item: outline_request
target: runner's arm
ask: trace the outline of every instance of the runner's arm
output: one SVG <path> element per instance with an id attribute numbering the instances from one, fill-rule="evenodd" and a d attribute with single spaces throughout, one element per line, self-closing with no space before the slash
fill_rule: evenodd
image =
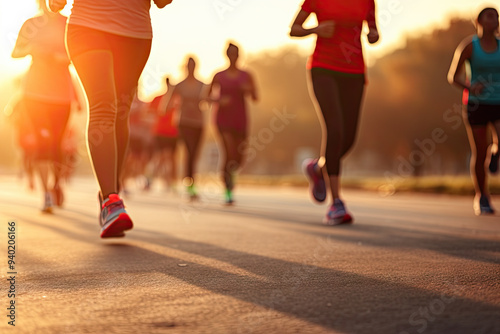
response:
<path id="1" fill-rule="evenodd" d="M 319 37 L 328 38 L 333 36 L 335 25 L 334 21 L 326 21 L 319 23 L 317 27 L 311 28 L 304 28 L 303 25 L 304 23 L 310 15 L 310 13 L 303 10 L 300 10 L 291 26 L 290 35 L 292 37 L 303 37 L 308 36 L 312 34 L 317 34 Z"/>
<path id="2" fill-rule="evenodd" d="M 466 79 L 464 80 L 465 65 L 466 61 L 470 60 L 472 53 L 472 38 L 467 38 L 458 46 L 455 52 L 448 74 L 448 82 L 451 84 L 463 89 L 467 89 L 470 90 L 470 84 L 466 82 Z"/>
<path id="3" fill-rule="evenodd" d="M 250 95 L 253 101 L 256 102 L 258 101 L 257 89 L 256 88 L 255 82 L 251 74 L 248 74 L 248 92 Z"/>
<path id="4" fill-rule="evenodd" d="M 214 95 L 215 94 L 214 90 L 216 86 L 219 86 L 219 79 L 217 74 L 216 74 L 213 79 L 210 85 L 209 86 L 206 99 L 207 101 L 212 103 L 214 102 L 218 102 L 219 98 L 215 98 Z"/>
<path id="5" fill-rule="evenodd" d="M 28 55 L 31 54 L 32 49 L 31 46 L 31 41 L 27 36 L 26 32 L 28 21 L 26 21 L 21 28 L 19 32 L 17 40 L 11 55 L 12 58 L 23 58 Z"/>

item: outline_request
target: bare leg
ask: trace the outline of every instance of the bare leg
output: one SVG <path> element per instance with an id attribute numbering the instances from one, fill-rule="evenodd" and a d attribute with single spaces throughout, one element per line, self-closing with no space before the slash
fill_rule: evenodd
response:
<path id="1" fill-rule="evenodd" d="M 51 163 L 50 161 L 37 161 L 36 164 L 36 168 L 37 168 L 40 179 L 44 193 L 46 193 L 49 191 L 48 182 L 49 174 L 51 166 L 50 167 Z"/>
<path id="2" fill-rule="evenodd" d="M 227 190 L 231 191 L 234 187 L 233 175 L 241 166 L 243 162 L 245 149 L 244 150 L 245 140 L 245 136 L 242 134 L 241 136 L 237 135 L 230 131 L 221 131 L 221 138 L 223 143 L 225 154 L 225 159 L 222 168 L 223 179 Z"/>
<path id="3" fill-rule="evenodd" d="M 467 130 L 471 151 L 471 159 L 470 166 L 471 174 L 475 189 L 476 196 L 482 196 L 480 195 L 488 196 L 487 181 L 486 165 L 488 148 L 487 135 L 487 128 L 484 126 L 467 126 Z"/>
<path id="4" fill-rule="evenodd" d="M 500 130 L 500 121 L 496 121 L 496 122 L 492 124 L 492 142 L 493 140 L 491 151 L 492 154 L 495 154 L 499 152 Z"/>

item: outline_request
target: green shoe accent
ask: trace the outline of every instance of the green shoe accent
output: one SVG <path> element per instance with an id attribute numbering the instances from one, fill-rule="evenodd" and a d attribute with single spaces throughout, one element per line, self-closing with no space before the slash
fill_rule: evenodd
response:
<path id="1" fill-rule="evenodd" d="M 197 195 L 196 190 L 193 184 L 187 187 L 187 191 L 188 193 L 191 197 L 195 197 Z"/>
<path id="2" fill-rule="evenodd" d="M 233 203 L 233 199 L 232 192 L 230 189 L 226 189 L 225 198 L 227 204 L 231 204 Z"/>

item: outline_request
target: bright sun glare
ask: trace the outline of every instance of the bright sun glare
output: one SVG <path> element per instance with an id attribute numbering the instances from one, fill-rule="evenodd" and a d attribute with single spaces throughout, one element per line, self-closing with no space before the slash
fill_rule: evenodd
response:
<path id="1" fill-rule="evenodd" d="M 10 75 L 16 75 L 25 71 L 30 62 L 29 57 L 22 59 L 11 59 L 11 53 L 14 47 L 20 28 L 27 19 L 37 14 L 39 11 L 36 0 L 32 0 L 30 1 L 19 1 L 0 4 L 0 31 L 1 35 L 0 44 L 0 69 Z M 68 1 L 68 4 L 62 13 L 64 15 L 69 15 L 72 1 Z"/>
<path id="2" fill-rule="evenodd" d="M 188 1 L 175 0 L 166 9 L 158 10 L 153 4 L 151 13 L 154 35 L 152 52 L 144 73 L 154 73 L 157 83 L 151 84 L 151 78 L 146 88 L 142 88 L 146 96 L 150 95 L 161 88 L 162 77 L 167 74 L 175 79 L 179 79 L 184 73 L 182 68 L 187 54 L 196 54 L 200 60 L 198 68 L 200 77 L 206 81 L 210 80 L 214 72 L 226 63 L 222 51 L 228 39 L 241 42 L 243 56 L 287 45 L 297 46 L 307 53 L 311 52 L 315 38 L 293 39 L 288 37 L 289 25 L 303 0 L 277 0 L 223 1 L 231 4 L 223 18 L 214 9 L 214 4 L 222 2 L 217 0 L 194 0 Z M 433 1 L 421 0 L 417 2 L 409 2 L 405 0 L 377 0 L 379 25 L 382 37 L 379 45 L 366 47 L 366 54 L 368 63 L 396 47 L 401 46 L 402 38 L 416 29 L 447 20 L 450 12 L 470 10 L 478 5 L 477 1 L 463 0 L 442 0 L 433 4 L 431 13 L 422 14 Z M 37 13 L 37 0 L 9 1 L 2 1 L 0 3 L 0 84 L 22 74 L 29 65 L 31 59 L 12 59 L 10 55 L 23 22 Z M 70 0 L 62 14 L 69 15 L 72 1 Z M 254 24 L 257 16 L 260 23 Z"/>

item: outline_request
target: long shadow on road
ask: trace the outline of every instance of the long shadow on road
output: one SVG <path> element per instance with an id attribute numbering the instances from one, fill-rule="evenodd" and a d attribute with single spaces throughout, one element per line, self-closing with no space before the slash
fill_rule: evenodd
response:
<path id="1" fill-rule="evenodd" d="M 322 259 L 330 253 L 328 246 L 323 245 L 312 251 L 306 263 L 299 263 L 228 249 L 214 245 L 175 238 L 167 234 L 137 229 L 134 235 L 116 243 L 99 245 L 95 232 L 88 229 L 89 223 L 72 219 L 71 223 L 81 225 L 79 232 L 68 231 L 64 226 L 44 225 L 27 216 L 21 217 L 25 223 L 48 229 L 64 237 L 100 246 L 99 256 L 92 259 L 92 271 L 81 276 L 53 271 L 53 276 L 66 275 L 66 282 L 56 288 L 63 290 L 73 290 L 80 284 L 86 288 L 105 284 L 109 287 L 120 287 L 121 282 L 106 280 L 106 270 L 116 270 L 125 272 L 162 273 L 166 277 L 173 277 L 216 294 L 226 296 L 250 303 L 269 311 L 277 311 L 313 324 L 345 333 L 361 334 L 368 333 L 433 333 L 491 333 L 500 332 L 500 307 L 464 297 L 465 287 L 450 281 L 440 294 L 395 282 L 394 278 L 378 279 L 318 266 Z M 192 262 L 185 268 L 176 267 L 177 259 L 145 248 L 149 245 L 161 246 L 168 254 L 169 245 L 176 245 L 175 250 L 223 261 L 265 278 L 261 279 L 234 274 L 208 265 Z M 245 332 L 256 332 L 260 323 L 273 320 L 273 313 L 259 310 L 253 314 L 245 315 Z M 317 233 L 321 237 L 331 237 L 331 233 Z M 94 275 L 99 275 L 98 279 L 88 280 Z M 37 280 L 37 275 L 33 274 L 32 280 Z M 47 279 L 45 274 L 39 280 Z"/>
<path id="2" fill-rule="evenodd" d="M 209 212 L 219 214 L 227 214 L 249 218 L 265 219 L 268 225 L 280 225 L 279 228 L 283 228 L 283 223 L 287 224 L 287 229 L 292 229 L 298 232 L 323 237 L 327 234 L 329 238 L 341 241 L 378 247 L 401 249 L 423 249 L 448 255 L 454 257 L 489 263 L 500 264 L 500 256 L 492 254 L 500 252 L 500 242 L 496 240 L 488 240 L 484 238 L 463 237 L 430 230 L 432 226 L 425 231 L 419 231 L 413 228 L 414 224 L 407 226 L 409 227 L 366 224 L 361 221 L 353 225 L 332 227 L 324 226 L 312 221 L 307 214 L 300 215 L 295 212 L 288 213 L 281 211 L 277 212 L 273 211 L 255 210 L 245 207 L 237 207 L 229 208 L 211 204 L 200 207 L 196 204 L 188 204 L 182 203 L 181 209 L 191 209 L 198 213 Z M 347 228 L 354 233 L 344 234 L 336 234 L 332 231 Z M 171 209 L 179 208 L 179 204 L 167 203 L 163 205 Z M 135 204 L 144 205 L 153 205 L 145 201 L 137 200 Z M 291 227 L 291 223 L 301 227 Z M 318 227 L 310 230 L 311 226 Z M 324 227 L 324 231 L 319 230 Z"/>

